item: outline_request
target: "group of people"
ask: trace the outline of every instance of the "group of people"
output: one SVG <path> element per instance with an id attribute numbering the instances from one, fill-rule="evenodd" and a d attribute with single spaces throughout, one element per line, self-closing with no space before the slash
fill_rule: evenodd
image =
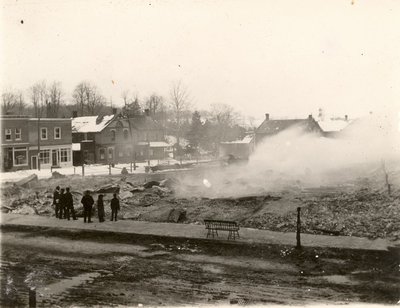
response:
<path id="1" fill-rule="evenodd" d="M 55 214 L 56 218 L 62 219 L 66 219 L 70 220 L 71 215 L 74 220 L 77 220 L 74 208 L 73 202 L 73 198 L 69 187 L 65 188 L 61 188 L 57 186 L 54 192 L 53 197 L 53 203 L 55 210 Z M 84 223 L 92 223 L 91 217 L 92 213 L 93 206 L 95 202 L 89 191 L 85 191 L 84 195 L 81 200 L 83 207 L 83 211 Z M 111 221 L 117 221 L 117 215 L 120 208 L 120 203 L 116 193 L 114 193 L 110 203 L 111 207 Z M 105 216 L 103 196 L 101 193 L 96 201 L 99 222 L 105 222 Z"/>

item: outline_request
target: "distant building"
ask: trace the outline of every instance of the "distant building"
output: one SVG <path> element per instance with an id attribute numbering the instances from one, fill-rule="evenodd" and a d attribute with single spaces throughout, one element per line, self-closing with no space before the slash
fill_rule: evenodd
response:
<path id="1" fill-rule="evenodd" d="M 38 159 L 40 159 L 40 168 L 61 167 L 72 166 L 72 150 L 71 127 L 71 120 L 63 118 L 42 118 L 39 120 L 36 118 L 30 118 L 26 116 L 9 116 L 1 116 L 2 135 L 1 144 L 1 166 L 3 171 L 11 171 L 25 169 L 38 169 Z M 40 156 L 37 150 L 40 145 Z M 38 141 L 38 133 L 40 138 Z"/>
<path id="2" fill-rule="evenodd" d="M 341 132 L 350 124 L 354 121 L 350 120 L 349 119 L 347 115 L 346 114 L 344 118 L 334 118 L 319 120 L 318 123 L 322 130 L 325 137 L 336 138 L 336 137 L 340 137 Z"/>
<path id="3" fill-rule="evenodd" d="M 249 135 L 240 140 L 233 141 L 227 142 L 222 142 L 220 143 L 219 152 L 219 156 L 222 157 L 233 157 L 236 159 L 248 159 L 250 156 L 254 151 L 254 135 Z"/>
<path id="4" fill-rule="evenodd" d="M 125 163 L 150 159 L 163 159 L 166 155 L 166 149 L 170 146 L 165 142 L 164 129 L 157 122 L 150 117 L 147 110 L 143 115 L 139 115 L 129 118 L 117 114 L 102 116 L 76 117 L 72 118 L 72 137 L 74 149 L 74 164 L 77 165 L 84 163 L 100 163 L 104 164 L 113 163 Z"/>
<path id="5" fill-rule="evenodd" d="M 265 114 L 265 119 L 260 126 L 256 129 L 255 134 L 255 143 L 257 144 L 266 138 L 273 136 L 285 130 L 294 128 L 298 128 L 302 130 L 306 133 L 313 133 L 322 134 L 323 132 L 317 121 L 310 115 L 305 119 L 270 119 L 269 114 Z"/>

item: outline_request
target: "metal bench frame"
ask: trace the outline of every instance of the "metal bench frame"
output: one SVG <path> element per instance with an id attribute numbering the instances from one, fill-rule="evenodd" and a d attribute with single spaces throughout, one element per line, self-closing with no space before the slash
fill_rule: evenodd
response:
<path id="1" fill-rule="evenodd" d="M 238 222 L 233 221 L 213 220 L 204 220 L 205 225 L 207 230 L 208 230 L 207 235 L 207 239 L 211 236 L 213 238 L 218 235 L 218 231 L 229 231 L 228 237 L 228 241 L 229 239 L 233 239 L 240 238 L 239 233 L 239 227 L 237 223 Z"/>

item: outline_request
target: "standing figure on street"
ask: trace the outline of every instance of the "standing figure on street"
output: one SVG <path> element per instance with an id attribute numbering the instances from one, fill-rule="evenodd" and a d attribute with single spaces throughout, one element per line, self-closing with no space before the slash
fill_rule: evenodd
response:
<path id="1" fill-rule="evenodd" d="M 83 203 L 84 210 L 83 215 L 84 213 L 84 222 L 85 224 L 87 219 L 88 219 L 88 223 L 92 223 L 91 218 L 92 207 L 94 203 L 94 201 L 89 191 L 85 191 L 85 193 L 81 200 L 82 205 Z"/>
<path id="2" fill-rule="evenodd" d="M 59 216 L 59 210 L 60 192 L 60 188 L 61 187 L 57 186 L 53 194 L 53 203 L 55 210 L 55 215 L 57 219 Z"/>
<path id="3" fill-rule="evenodd" d="M 66 218 L 65 213 L 66 206 L 64 188 L 62 188 L 60 192 L 59 207 L 59 217 L 57 218 L 61 219 Z"/>
<path id="4" fill-rule="evenodd" d="M 97 207 L 98 213 L 99 222 L 104 222 L 105 220 L 104 218 L 105 214 L 104 207 L 103 196 L 101 193 L 98 197 L 97 203 Z"/>
<path id="5" fill-rule="evenodd" d="M 112 222 L 115 218 L 115 221 L 117 221 L 117 214 L 119 209 L 120 211 L 120 203 L 116 193 L 114 193 L 111 202 L 111 208 L 112 212 L 111 216 L 111 220 Z"/>
<path id="6" fill-rule="evenodd" d="M 73 198 L 69 187 L 68 188 L 67 186 L 65 195 L 66 205 L 66 217 L 69 221 L 70 220 L 70 216 L 72 216 L 73 220 L 77 220 L 75 213 L 73 202 Z"/>

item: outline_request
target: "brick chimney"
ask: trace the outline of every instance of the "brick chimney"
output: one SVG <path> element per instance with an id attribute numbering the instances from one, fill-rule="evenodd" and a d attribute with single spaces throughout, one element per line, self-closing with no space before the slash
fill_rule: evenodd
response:
<path id="1" fill-rule="evenodd" d="M 74 118 L 78 117 L 78 113 L 75 109 L 73 112 L 72 110 L 72 118 Z"/>
<path id="2" fill-rule="evenodd" d="M 112 108 L 112 112 L 114 116 L 115 115 L 117 114 L 117 108 Z"/>
<path id="3" fill-rule="evenodd" d="M 266 113 L 265 116 L 265 120 L 267 120 L 268 122 L 269 118 L 269 113 Z"/>
<path id="4" fill-rule="evenodd" d="M 150 116 L 150 110 L 148 109 L 143 110 L 145 111 L 145 115 L 148 116 Z"/>
<path id="5" fill-rule="evenodd" d="M 313 118 L 311 113 L 308 117 L 309 120 L 312 120 Z"/>
<path id="6" fill-rule="evenodd" d="M 345 115 L 345 121 L 348 121 L 348 115 Z"/>

